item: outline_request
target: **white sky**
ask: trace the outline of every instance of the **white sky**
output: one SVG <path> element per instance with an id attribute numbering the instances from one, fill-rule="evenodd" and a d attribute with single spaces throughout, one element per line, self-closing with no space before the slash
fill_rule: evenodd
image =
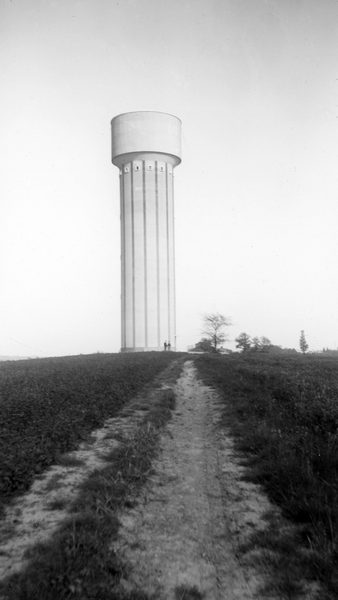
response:
<path id="1" fill-rule="evenodd" d="M 53 355 L 118 351 L 120 347 L 120 239 L 118 171 L 110 162 L 110 119 L 118 113 L 136 110 L 157 110 L 177 114 L 183 121 L 183 163 L 176 169 L 175 186 L 176 223 L 177 341 L 181 350 L 201 339 L 201 314 L 216 311 L 232 317 L 231 340 L 241 332 L 268 337 L 276 344 L 297 348 L 300 330 L 304 328 L 311 350 L 338 346 L 338 169 L 338 1 L 332 0 L 28 0 L 0 0 L 0 131 L 0 354 Z"/>

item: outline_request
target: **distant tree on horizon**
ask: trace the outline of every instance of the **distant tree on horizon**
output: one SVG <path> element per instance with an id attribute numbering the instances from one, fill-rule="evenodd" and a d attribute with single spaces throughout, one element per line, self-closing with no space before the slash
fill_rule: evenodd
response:
<path id="1" fill-rule="evenodd" d="M 243 332 L 235 339 L 236 344 L 236 348 L 239 348 L 243 352 L 250 350 L 252 342 L 251 343 L 251 338 L 247 333 Z"/>
<path id="2" fill-rule="evenodd" d="M 306 340 L 304 330 L 301 330 L 300 338 L 299 343 L 300 349 L 303 354 L 305 354 L 309 347 L 309 346 Z"/>
<path id="3" fill-rule="evenodd" d="M 271 346 L 272 344 L 269 338 L 265 337 L 267 336 L 262 336 L 260 339 L 261 348 L 263 348 Z"/>
<path id="4" fill-rule="evenodd" d="M 227 338 L 224 332 L 224 328 L 231 325 L 231 319 L 219 313 L 209 313 L 204 315 L 203 319 L 204 327 L 202 333 L 206 335 L 206 339 L 210 342 L 212 346 L 214 351 L 217 352 L 219 347 Z"/>
<path id="5" fill-rule="evenodd" d="M 337 356 L 338 354 L 338 348 L 336 349 L 332 349 L 328 347 L 324 347 L 322 351 L 322 353 L 328 354 L 333 356 Z"/>
<path id="6" fill-rule="evenodd" d="M 259 337 L 256 336 L 252 338 L 252 349 L 258 351 L 265 350 L 271 346 L 272 345 L 270 339 L 265 336 Z"/>
<path id="7" fill-rule="evenodd" d="M 252 349 L 258 351 L 261 347 L 260 341 L 258 336 L 254 336 L 252 339 Z"/>
<path id="8" fill-rule="evenodd" d="M 270 339 L 265 336 L 258 337 L 258 336 L 251 338 L 247 333 L 243 332 L 234 341 L 237 342 L 236 347 L 241 349 L 243 353 L 248 351 L 255 352 L 260 351 L 264 352 L 273 350 L 276 351 L 281 347 L 276 346 L 271 343 Z"/>

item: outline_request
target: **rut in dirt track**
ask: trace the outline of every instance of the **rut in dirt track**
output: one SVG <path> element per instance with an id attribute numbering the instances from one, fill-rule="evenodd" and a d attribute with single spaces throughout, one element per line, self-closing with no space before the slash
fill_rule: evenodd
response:
<path id="1" fill-rule="evenodd" d="M 154 473 L 148 482 L 136 507 L 120 515 L 120 536 L 114 547 L 129 564 L 131 571 L 128 581 L 121 581 L 125 591 L 142 591 L 159 600 L 168 600 L 182 598 L 204 598 L 208 600 L 246 600 L 257 598 L 263 581 L 262 575 L 247 565 L 241 564 L 236 555 L 236 541 L 240 540 L 243 527 L 247 532 L 253 527 L 260 527 L 261 514 L 270 507 L 267 499 L 260 496 L 256 487 L 241 481 L 242 469 L 235 460 L 231 441 L 217 425 L 220 417 L 220 407 L 217 393 L 200 383 L 196 377 L 196 370 L 191 361 L 186 361 L 182 375 L 176 385 L 177 404 L 173 417 L 161 439 L 161 452 L 154 464 Z"/>

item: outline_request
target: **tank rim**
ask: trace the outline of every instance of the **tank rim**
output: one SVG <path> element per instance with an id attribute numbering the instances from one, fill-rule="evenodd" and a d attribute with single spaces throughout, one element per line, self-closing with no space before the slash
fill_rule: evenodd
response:
<path id="1" fill-rule="evenodd" d="M 111 123 L 116 119 L 122 116 L 127 115 L 144 113 L 153 114 L 161 114 L 173 117 L 178 120 L 182 125 L 182 120 L 177 116 L 172 113 L 164 112 L 165 111 L 147 110 L 137 110 L 135 111 L 129 111 L 117 114 L 116 116 L 111 119 Z"/>

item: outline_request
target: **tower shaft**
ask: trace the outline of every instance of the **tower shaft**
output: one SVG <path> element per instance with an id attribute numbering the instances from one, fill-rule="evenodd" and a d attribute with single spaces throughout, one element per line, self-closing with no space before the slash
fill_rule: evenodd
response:
<path id="1" fill-rule="evenodd" d="M 176 117 L 162 113 L 141 112 L 122 115 L 112 120 L 113 148 L 113 161 L 120 169 L 121 259 L 121 352 L 162 350 L 166 341 L 174 351 L 176 344 L 175 268 L 173 169 L 181 159 L 176 147 L 180 144 L 180 122 Z"/>
<path id="2" fill-rule="evenodd" d="M 150 160 L 144 155 L 124 163 L 120 169 L 121 217 L 121 281 L 122 351 L 162 350 L 165 341 L 170 343 L 173 349 L 175 345 L 176 316 L 175 311 L 175 275 L 174 230 L 173 168 L 169 157 L 162 156 L 162 160 Z"/>

